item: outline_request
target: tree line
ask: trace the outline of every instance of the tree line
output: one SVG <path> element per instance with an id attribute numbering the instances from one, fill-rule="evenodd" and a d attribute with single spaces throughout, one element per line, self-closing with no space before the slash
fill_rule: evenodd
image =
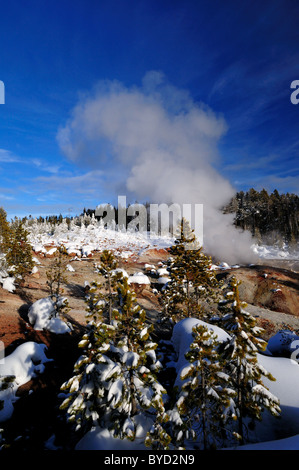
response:
<path id="1" fill-rule="evenodd" d="M 258 239 L 262 242 L 266 242 L 270 244 L 279 243 L 295 244 L 299 239 L 299 195 L 287 193 L 281 195 L 276 189 L 270 194 L 263 188 L 260 192 L 252 188 L 247 191 L 239 191 L 224 208 L 224 213 L 231 213 L 235 214 L 234 222 L 236 226 L 249 231 Z"/>

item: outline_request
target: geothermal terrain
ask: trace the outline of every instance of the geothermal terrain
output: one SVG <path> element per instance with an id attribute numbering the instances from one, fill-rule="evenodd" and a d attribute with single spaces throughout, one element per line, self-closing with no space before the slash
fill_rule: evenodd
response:
<path id="1" fill-rule="evenodd" d="M 13 409 L 1 424 L 5 431 L 4 437 L 10 448 L 38 450 L 51 449 L 73 449 L 81 436 L 73 435 L 65 421 L 63 412 L 59 412 L 59 396 L 61 384 L 72 376 L 74 363 L 81 353 L 77 345 L 81 338 L 86 324 L 86 308 L 85 297 L 90 282 L 101 280 L 96 270 L 101 250 L 112 249 L 118 261 L 118 267 L 124 269 L 129 277 L 139 272 L 139 281 L 135 283 L 138 303 L 146 310 L 148 321 L 155 325 L 154 340 L 170 342 L 172 333 L 170 325 L 162 326 L 159 322 L 159 292 L 165 281 L 159 274 L 159 269 L 166 265 L 169 247 L 173 243 L 173 239 L 166 237 L 149 238 L 145 235 L 137 233 L 122 233 L 104 229 L 92 224 L 87 227 L 74 227 L 69 231 L 64 225 L 51 229 L 37 225 L 29 228 L 35 266 L 21 286 L 2 277 L 0 291 L 0 338 L 5 349 L 5 357 L 11 355 L 22 344 L 30 341 L 45 345 L 47 356 L 50 360 L 43 369 L 43 373 L 33 374 L 16 388 Z M 256 245 L 252 247 L 256 262 L 249 265 L 227 265 L 226 260 L 213 259 L 213 266 L 219 279 L 225 282 L 233 275 L 242 282 L 240 289 L 241 299 L 247 303 L 247 309 L 265 330 L 264 337 L 267 341 L 279 331 L 287 329 L 296 335 L 299 330 L 299 281 L 298 258 L 284 250 Z M 67 281 L 63 288 L 63 296 L 67 297 L 70 309 L 65 320 L 71 331 L 63 334 L 45 329 L 37 329 L 29 319 L 28 312 L 31 305 L 49 295 L 46 272 L 53 261 L 57 248 L 62 245 L 66 248 Z M 299 434 L 299 428 L 294 430 L 293 434 Z M 174 354 L 170 345 L 169 355 Z M 217 308 L 210 304 L 209 309 Z M 143 283 L 146 278 L 150 283 Z"/>

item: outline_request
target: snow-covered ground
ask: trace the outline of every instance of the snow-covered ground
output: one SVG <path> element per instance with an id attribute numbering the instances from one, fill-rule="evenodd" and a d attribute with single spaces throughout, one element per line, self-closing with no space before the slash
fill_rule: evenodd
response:
<path id="1" fill-rule="evenodd" d="M 27 227 L 29 231 L 29 240 L 35 252 L 55 251 L 59 246 L 64 246 L 69 253 L 79 257 L 89 256 L 92 252 L 110 248 L 117 255 L 125 257 L 133 257 L 144 252 L 148 249 L 155 248 L 159 249 L 168 247 L 173 244 L 173 238 L 168 236 L 150 237 L 148 233 L 129 232 L 103 229 L 98 223 L 92 222 L 88 227 L 73 225 L 69 228 L 64 222 L 54 228 L 46 224 L 33 224 Z M 296 360 L 273 356 L 259 355 L 258 359 L 265 368 L 276 378 L 276 382 L 268 382 L 265 378 L 265 384 L 273 394 L 279 398 L 282 411 L 280 419 L 272 417 L 265 412 L 263 421 L 257 425 L 255 432 L 251 437 L 253 441 L 262 443 L 243 446 L 237 448 L 256 449 L 299 449 L 299 366 Z M 46 358 L 43 347 L 34 343 L 27 343 L 18 348 L 12 355 L 5 358 L 5 363 L 0 365 L 0 377 L 4 375 L 15 375 L 15 379 L 10 387 L 6 390 L 0 391 L 0 401 L 4 401 L 4 406 L 0 413 L 0 422 L 8 418 L 12 411 L 16 388 L 36 374 L 42 372 Z M 119 441 L 109 435 L 108 431 L 98 428 L 92 430 L 78 443 L 78 449 L 127 449 L 131 450 L 144 448 L 143 439 L 149 424 L 145 420 L 140 422 L 138 433 L 138 439 L 133 442 L 125 441 Z M 184 355 L 192 339 L 192 327 L 200 320 L 188 319 L 178 323 L 175 327 L 172 340 L 178 356 L 176 367 L 178 375 L 185 362 Z M 59 334 L 59 328 L 63 327 L 63 332 L 67 331 L 67 326 L 63 324 L 55 325 L 50 320 L 53 306 L 49 300 L 42 299 L 42 303 L 33 305 L 30 313 L 32 321 L 36 328 L 52 327 Z M 299 250 L 291 251 L 286 248 L 281 248 L 252 245 L 252 251 L 261 259 L 298 259 Z M 7 279 L 4 273 L 0 273 L 0 281 L 5 288 L 5 282 L 13 292 L 13 279 Z M 217 334 L 220 339 L 224 339 L 226 334 L 222 329 L 209 325 Z M 221 266 L 225 268 L 229 267 L 223 259 Z M 40 262 L 35 258 L 36 265 Z"/>
<path id="2" fill-rule="evenodd" d="M 89 256 L 95 251 L 101 251 L 105 249 L 109 249 L 114 250 L 115 254 L 124 258 L 133 257 L 141 254 L 148 249 L 156 248 L 158 249 L 170 247 L 174 242 L 174 238 L 168 232 L 164 235 L 156 235 L 151 232 L 139 232 L 127 230 L 119 230 L 117 228 L 108 229 L 103 227 L 100 222 L 93 218 L 89 219 L 88 225 L 85 224 L 86 220 L 83 216 L 76 221 L 72 221 L 69 226 L 65 221 L 57 225 L 53 225 L 46 222 L 42 223 L 32 222 L 25 227 L 29 234 L 28 239 L 36 253 L 46 253 L 51 254 L 55 252 L 59 246 L 64 246 L 68 253 L 83 258 Z M 259 259 L 299 260 L 299 243 L 294 247 L 290 248 L 286 244 L 279 246 L 261 245 L 254 243 L 251 247 L 253 257 Z M 224 254 L 223 259 L 218 262 L 224 267 L 228 267 Z"/>
<path id="3" fill-rule="evenodd" d="M 68 253 L 83 257 L 90 255 L 93 251 L 112 250 L 118 255 L 124 258 L 140 254 L 145 250 L 151 248 L 166 248 L 172 245 L 174 240 L 171 236 L 167 235 L 163 236 L 155 236 L 148 232 L 134 232 L 125 230 L 107 229 L 102 227 L 101 224 L 95 221 L 87 226 L 83 225 L 81 226 L 73 224 L 69 227 L 64 223 L 59 224 L 55 228 L 45 224 L 34 224 L 27 227 L 29 233 L 28 240 L 31 244 L 35 252 L 41 252 L 46 253 L 60 246 L 64 246 Z"/>
<path id="4" fill-rule="evenodd" d="M 292 260 L 299 260 L 299 242 L 296 247 L 289 248 L 288 245 L 284 244 L 281 246 L 275 246 L 265 245 L 253 244 L 252 249 L 253 253 L 257 255 L 258 257 L 263 259 Z"/>

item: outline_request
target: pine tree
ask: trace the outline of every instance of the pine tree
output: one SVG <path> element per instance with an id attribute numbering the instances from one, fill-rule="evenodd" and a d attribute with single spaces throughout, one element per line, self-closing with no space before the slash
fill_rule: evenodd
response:
<path id="1" fill-rule="evenodd" d="M 9 224 L 7 220 L 7 214 L 5 210 L 1 207 L 0 208 L 0 229 L 1 247 L 1 251 L 6 252 L 6 248 L 5 243 L 8 242 L 10 235 L 10 228 Z"/>
<path id="2" fill-rule="evenodd" d="M 70 420 L 77 422 L 77 428 L 89 426 L 96 423 L 110 430 L 114 437 L 135 439 L 138 417 L 145 412 L 154 420 L 157 414 L 163 414 L 164 410 L 162 395 L 166 392 L 157 380 L 156 375 L 161 366 L 155 351 L 157 344 L 152 342 L 150 335 L 152 327 L 146 324 L 145 317 L 145 312 L 136 302 L 136 294 L 130 290 L 126 278 L 117 285 L 117 306 L 112 313 L 112 324 L 107 324 L 102 321 L 101 310 L 94 310 L 94 319 L 89 324 L 88 332 L 83 336 L 80 346 L 84 348 L 84 353 L 78 361 L 75 367 L 75 376 L 65 383 L 62 388 L 71 392 L 69 397 L 62 403 L 62 408 L 66 408 Z"/>
<path id="3" fill-rule="evenodd" d="M 239 293 L 239 283 L 234 276 L 232 277 L 226 297 L 220 304 L 220 309 L 225 313 L 220 319 L 220 326 L 230 335 L 230 339 L 222 345 L 222 355 L 226 362 L 227 372 L 229 374 L 232 388 L 236 393 L 235 404 L 238 427 L 237 432 L 240 443 L 244 443 L 246 418 L 250 421 L 249 425 L 253 427 L 255 420 L 262 420 L 262 413 L 264 409 L 268 409 L 274 416 L 279 416 L 280 411 L 278 398 L 271 394 L 263 382 L 263 376 L 272 381 L 276 379 L 258 363 L 257 353 L 264 350 L 266 343 L 260 336 L 263 330 L 256 325 L 256 319 L 244 310 L 246 304 L 240 300 Z"/>
<path id="4" fill-rule="evenodd" d="M 54 261 L 50 265 L 46 272 L 47 282 L 47 286 L 49 287 L 50 295 L 54 303 L 55 311 L 55 316 L 61 316 L 66 315 L 69 310 L 69 307 L 67 299 L 62 297 L 63 291 L 62 285 L 67 283 L 66 270 L 66 262 L 63 258 L 64 254 L 63 248 L 58 248 L 58 256 L 55 256 Z"/>
<path id="5" fill-rule="evenodd" d="M 173 410 L 169 411 L 170 421 L 172 425 L 173 442 L 178 446 L 184 446 L 185 442 L 192 439 L 204 450 L 215 449 L 222 444 L 225 434 L 226 417 L 231 416 L 232 398 L 235 393 L 229 388 L 229 376 L 223 372 L 223 366 L 218 353 L 218 342 L 216 334 L 204 324 L 198 324 L 193 329 L 193 339 L 188 352 L 184 355 L 190 364 L 183 368 L 180 377 L 183 381 L 179 397 Z"/>
<path id="6" fill-rule="evenodd" d="M 3 246 L 5 254 L 6 263 L 9 271 L 13 274 L 21 278 L 33 268 L 32 249 L 27 239 L 28 233 L 25 229 L 21 220 L 16 218 L 11 226 L 7 227 L 5 223 L 3 225 Z"/>
<path id="7" fill-rule="evenodd" d="M 170 249 L 170 260 L 169 265 L 170 279 L 163 293 L 161 300 L 164 314 L 175 321 L 184 317 L 197 317 L 201 315 L 201 309 L 200 300 L 203 298 L 212 300 L 215 296 L 215 288 L 219 284 L 213 272 L 210 268 L 212 263 L 210 258 L 203 253 L 196 238 L 187 221 L 183 219 L 181 223 L 180 233 L 174 244 Z"/>

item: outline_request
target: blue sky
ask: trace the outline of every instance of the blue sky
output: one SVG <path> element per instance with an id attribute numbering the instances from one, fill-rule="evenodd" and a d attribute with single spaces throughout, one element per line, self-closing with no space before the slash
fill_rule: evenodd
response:
<path id="1" fill-rule="evenodd" d="M 91 129 L 91 112 L 98 113 L 105 100 L 112 99 L 112 87 L 116 82 L 128 100 L 127 111 L 131 110 L 133 100 L 142 116 L 145 104 L 149 99 L 155 110 L 150 116 L 167 115 L 167 124 L 181 121 L 180 134 L 186 123 L 185 118 L 194 116 L 194 110 L 201 110 L 201 116 L 209 127 L 209 138 L 197 141 L 197 136 L 189 134 L 199 146 L 201 154 L 198 165 L 203 173 L 212 168 L 237 190 L 252 188 L 299 193 L 299 106 L 290 103 L 291 82 L 299 79 L 299 4 L 294 0 L 235 1 L 169 0 L 76 0 L 69 1 L 13 0 L 1 4 L 0 27 L 0 78 L 5 84 L 5 104 L 0 104 L 0 204 L 10 216 L 80 213 L 85 206 L 93 208 L 99 203 L 112 201 L 117 193 L 128 191 L 132 198 L 151 198 L 153 190 L 141 191 L 146 164 L 145 158 L 141 169 L 137 153 L 146 151 L 138 141 L 133 149 L 134 159 L 123 153 L 122 142 L 115 140 L 125 133 L 120 126 L 116 134 Z M 112 126 L 113 121 L 98 120 L 98 114 L 92 114 L 92 122 L 102 126 Z M 171 155 L 169 140 L 160 139 L 158 145 Z M 121 127 L 119 90 L 115 118 Z M 68 128 L 68 146 L 63 145 L 61 136 Z M 194 167 L 193 157 L 186 157 L 186 166 Z M 136 134 L 127 134 L 136 143 Z M 148 99 L 134 100 L 138 94 Z M 137 173 L 141 179 L 136 183 Z"/>

